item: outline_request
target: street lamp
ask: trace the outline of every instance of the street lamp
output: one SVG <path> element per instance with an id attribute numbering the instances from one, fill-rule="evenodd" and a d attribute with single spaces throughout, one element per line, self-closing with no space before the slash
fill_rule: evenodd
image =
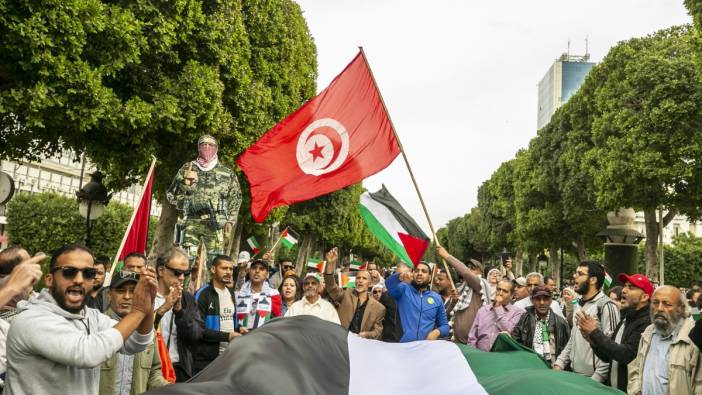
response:
<path id="1" fill-rule="evenodd" d="M 102 184 L 103 174 L 98 171 L 90 174 L 91 178 L 90 182 L 83 186 L 76 194 L 79 205 L 79 212 L 82 217 L 86 219 L 86 229 L 85 244 L 89 249 L 91 245 L 91 237 L 92 221 L 103 215 L 105 208 L 113 194 L 108 194 L 104 185 Z"/>

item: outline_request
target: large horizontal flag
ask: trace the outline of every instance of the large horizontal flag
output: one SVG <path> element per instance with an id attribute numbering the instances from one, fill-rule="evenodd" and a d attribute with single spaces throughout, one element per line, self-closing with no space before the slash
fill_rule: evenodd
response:
<path id="1" fill-rule="evenodd" d="M 251 199 L 251 212 L 255 222 L 262 222 L 272 208 L 311 199 L 359 182 L 387 167 L 401 151 L 381 98 L 362 52 L 359 53 L 353 60 L 331 83 L 328 87 L 268 131 L 238 158 L 237 163 L 245 174 L 250 185 Z"/>
<path id="2" fill-rule="evenodd" d="M 250 236 L 246 241 L 249 246 L 254 254 L 254 255 L 259 253 L 260 251 L 260 246 L 255 237 L 256 236 Z"/>
<path id="3" fill-rule="evenodd" d="M 298 241 L 298 237 L 294 233 L 288 226 L 281 234 L 281 241 L 283 245 L 287 248 L 292 248 Z"/>
<path id="4" fill-rule="evenodd" d="M 317 272 L 321 273 L 323 272 L 326 265 L 326 262 L 320 259 L 314 259 L 312 258 L 308 260 L 307 267 L 309 268 L 313 268 L 317 270 Z"/>
<path id="5" fill-rule="evenodd" d="M 504 395 L 621 394 L 617 389 L 605 386 L 587 377 L 570 372 L 553 371 L 533 352 L 518 345 L 505 334 L 499 336 L 491 352 L 484 352 L 471 347 L 441 340 L 404 343 L 388 343 L 361 338 L 338 325 L 309 315 L 276 319 L 231 343 L 227 350 L 187 383 L 179 383 L 151 390 L 146 394 L 157 395 L 268 394 L 305 395 L 312 394 L 365 395 L 372 394 L 395 395 L 431 394 L 454 395 Z M 307 372 L 302 380 L 299 372 Z"/>
<path id="6" fill-rule="evenodd" d="M 372 193 L 366 192 L 361 195 L 359 207 L 361 215 L 371 232 L 389 249 L 404 262 L 412 268 L 420 261 L 430 243 L 430 239 L 421 229 L 383 185 L 379 191 Z"/>

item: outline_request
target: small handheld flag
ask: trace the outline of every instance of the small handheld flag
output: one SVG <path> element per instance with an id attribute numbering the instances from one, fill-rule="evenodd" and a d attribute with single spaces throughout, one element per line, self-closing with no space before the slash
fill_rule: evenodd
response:
<path id="1" fill-rule="evenodd" d="M 246 241 L 249 246 L 254 254 L 255 255 L 259 253 L 260 251 L 260 246 L 256 239 L 255 240 L 255 236 L 250 236 Z"/>
<path id="2" fill-rule="evenodd" d="M 321 260 L 322 259 L 309 259 L 307 265 L 308 268 L 312 268 L 316 269 L 319 273 L 323 272 L 326 265 L 326 262 Z"/>
<path id="3" fill-rule="evenodd" d="M 368 262 L 352 261 L 350 263 L 350 270 L 360 271 L 364 270 L 368 270 L 367 269 Z"/>
<path id="4" fill-rule="evenodd" d="M 355 275 L 351 275 L 345 274 L 340 272 L 339 274 L 338 272 L 338 282 L 340 287 L 345 288 L 355 288 L 356 281 L 356 277 Z"/>
<path id="5" fill-rule="evenodd" d="M 289 249 L 293 247 L 298 242 L 297 237 L 294 236 L 293 233 L 289 227 L 282 232 L 281 237 L 281 241 L 284 246 Z"/>

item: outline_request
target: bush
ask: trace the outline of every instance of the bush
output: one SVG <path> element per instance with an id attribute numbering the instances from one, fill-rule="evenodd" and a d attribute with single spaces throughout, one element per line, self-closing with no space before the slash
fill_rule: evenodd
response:
<path id="1" fill-rule="evenodd" d="M 54 193 L 40 193 L 38 194 L 18 194 L 8 203 L 7 210 L 8 223 L 7 228 L 11 243 L 21 245 L 32 254 L 41 251 L 49 254 L 53 250 L 65 244 L 79 243 L 84 245 L 86 224 L 84 218 L 78 214 L 78 204 L 76 200 Z M 94 221 L 91 233 L 91 247 L 96 255 L 106 255 L 112 258 L 116 253 L 125 231 L 133 209 L 129 206 L 118 202 L 112 202 L 107 205 L 104 215 Z M 155 219 L 152 217 L 148 240 L 152 240 L 155 229 Z"/>
<path id="2" fill-rule="evenodd" d="M 688 234 L 684 234 L 674 238 L 673 243 L 664 247 L 665 285 L 673 285 L 678 287 L 689 288 L 695 281 L 699 281 L 702 277 L 700 269 L 702 268 L 702 238 L 697 238 Z M 639 247 L 639 273 L 645 273 L 645 247 L 642 243 Z"/>

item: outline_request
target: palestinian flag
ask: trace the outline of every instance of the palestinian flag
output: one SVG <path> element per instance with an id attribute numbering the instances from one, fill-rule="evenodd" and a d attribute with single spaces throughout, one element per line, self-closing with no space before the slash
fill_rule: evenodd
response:
<path id="1" fill-rule="evenodd" d="M 259 253 L 260 251 L 260 246 L 254 236 L 250 236 L 246 241 L 249 246 L 254 254 L 255 255 Z"/>
<path id="2" fill-rule="evenodd" d="M 288 228 L 286 228 L 281 234 L 281 241 L 284 246 L 289 249 L 293 247 L 298 242 L 297 237 L 293 236 L 293 232 Z"/>
<path id="3" fill-rule="evenodd" d="M 375 193 L 366 192 L 361 195 L 359 207 L 361 215 L 372 233 L 389 249 L 405 263 L 412 268 L 420 261 L 430 243 L 430 239 L 407 213 L 384 186 Z"/>
<path id="4" fill-rule="evenodd" d="M 604 288 L 605 290 L 609 288 L 612 284 L 613 281 L 611 276 L 610 276 L 606 270 L 605 271 L 604 284 Z"/>
<path id="5" fill-rule="evenodd" d="M 355 288 L 356 275 L 349 275 L 342 273 L 338 273 L 338 283 L 341 288 Z"/>
<path id="6" fill-rule="evenodd" d="M 271 394 L 302 395 L 316 394 L 389 395 L 436 394 L 449 395 L 482 394 L 503 395 L 622 394 L 617 389 L 605 386 L 587 377 L 570 372 L 553 371 L 533 352 L 517 344 L 507 335 L 501 334 L 496 341 L 492 352 L 484 352 L 471 347 L 441 340 L 404 343 L 388 343 L 360 338 L 340 326 L 309 315 L 274 320 L 233 341 L 226 351 L 187 383 L 178 383 L 148 391 L 153 395 Z"/>
<path id="7" fill-rule="evenodd" d="M 353 259 L 350 263 L 350 270 L 360 271 L 362 270 L 366 270 L 368 262 L 353 261 Z"/>
<path id="8" fill-rule="evenodd" d="M 319 273 L 323 273 L 326 263 L 325 261 L 318 259 L 309 259 L 307 265 L 308 268 L 312 268 L 316 269 Z"/>

